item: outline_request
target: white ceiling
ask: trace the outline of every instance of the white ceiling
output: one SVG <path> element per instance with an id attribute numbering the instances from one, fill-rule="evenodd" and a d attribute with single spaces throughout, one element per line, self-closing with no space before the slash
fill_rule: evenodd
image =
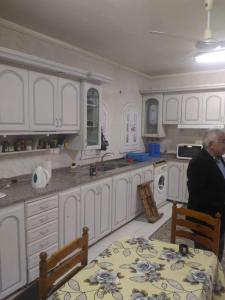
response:
<path id="1" fill-rule="evenodd" d="M 195 51 L 195 42 L 164 36 L 158 36 L 148 33 L 152 30 L 166 31 L 168 33 L 190 37 L 194 39 L 202 39 L 204 30 L 206 26 L 206 14 L 203 0 L 0 0 L 0 17 L 53 37 L 99 55 L 121 64 L 152 76 L 157 75 L 225 68 L 225 63 L 212 66 L 200 66 L 195 63 L 193 58 Z M 212 15 L 212 27 L 215 38 L 225 40 L 225 0 L 214 0 L 214 9 Z"/>

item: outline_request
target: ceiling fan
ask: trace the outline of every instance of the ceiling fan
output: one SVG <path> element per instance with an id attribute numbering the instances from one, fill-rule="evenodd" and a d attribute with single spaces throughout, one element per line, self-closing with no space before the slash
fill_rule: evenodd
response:
<path id="1" fill-rule="evenodd" d="M 199 40 L 195 40 L 191 38 L 186 37 L 174 34 L 167 33 L 162 31 L 153 30 L 149 32 L 151 34 L 169 36 L 167 37 L 182 39 L 192 41 L 196 42 L 195 43 L 195 47 L 198 51 L 199 52 L 205 52 L 217 50 L 224 48 L 225 50 L 225 40 L 216 40 L 213 36 L 211 28 L 211 12 L 213 8 L 213 0 L 204 0 L 204 6 L 207 13 L 207 25 L 205 30 L 204 33 L 203 39 Z"/>

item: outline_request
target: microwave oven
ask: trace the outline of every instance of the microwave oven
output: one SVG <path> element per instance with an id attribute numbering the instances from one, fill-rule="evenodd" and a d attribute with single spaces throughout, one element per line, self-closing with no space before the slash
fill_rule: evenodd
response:
<path id="1" fill-rule="evenodd" d="M 198 155 L 202 148 L 202 145 L 198 144 L 178 144 L 177 147 L 177 158 L 180 159 L 191 159 L 196 156 Z"/>

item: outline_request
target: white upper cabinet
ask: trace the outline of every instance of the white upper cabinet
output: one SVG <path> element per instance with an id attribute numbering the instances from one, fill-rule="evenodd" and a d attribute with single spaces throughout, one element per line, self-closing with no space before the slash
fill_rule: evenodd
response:
<path id="1" fill-rule="evenodd" d="M 161 94 L 153 94 L 151 95 L 147 95 L 143 96 L 142 117 L 142 136 L 147 137 L 161 137 L 165 136 L 165 134 L 162 125 L 162 107 L 163 95 Z"/>
<path id="2" fill-rule="evenodd" d="M 79 83 L 49 75 L 33 72 L 29 72 L 29 83 L 30 117 L 30 126 L 32 130 L 45 131 L 77 131 L 80 127 L 80 90 L 79 92 L 80 85 Z"/>
<path id="3" fill-rule="evenodd" d="M 4 65 L 0 65 L 0 130 L 5 131 L 26 131 L 29 129 L 28 118 L 28 71 L 21 69 Z"/>
<path id="4" fill-rule="evenodd" d="M 225 93 L 223 92 L 209 92 L 211 93 L 207 93 L 203 94 L 203 122 L 209 124 L 223 124 L 224 115 Z"/>
<path id="5" fill-rule="evenodd" d="M 56 108 L 57 100 L 56 102 L 57 92 L 57 77 L 52 76 L 34 72 L 29 72 L 29 84 L 30 84 L 29 88 L 30 110 L 30 126 L 32 130 L 40 130 L 38 131 L 47 130 L 55 130 L 58 126 L 58 121 L 56 113 Z"/>
<path id="6" fill-rule="evenodd" d="M 192 94 L 184 94 L 182 100 L 182 113 L 181 124 L 202 124 L 202 111 L 203 95 L 200 93 L 194 93 Z"/>
<path id="7" fill-rule="evenodd" d="M 164 95 L 163 100 L 163 124 L 178 124 L 179 121 L 181 117 L 181 103 L 182 95 L 176 94 L 172 95 Z"/>
<path id="8" fill-rule="evenodd" d="M 58 104 L 58 126 L 60 130 L 67 131 L 76 131 L 80 129 L 80 83 L 78 82 L 71 81 L 67 79 L 63 79 L 59 78 L 58 81 L 58 88 L 59 92 L 58 95 L 59 99 Z"/>
<path id="9" fill-rule="evenodd" d="M 24 204 L 19 204 L 1 209 L 0 214 L 0 269 L 0 299 L 5 299 L 5 297 L 12 293 L 26 284 L 26 262 L 25 239 L 24 210 Z"/>

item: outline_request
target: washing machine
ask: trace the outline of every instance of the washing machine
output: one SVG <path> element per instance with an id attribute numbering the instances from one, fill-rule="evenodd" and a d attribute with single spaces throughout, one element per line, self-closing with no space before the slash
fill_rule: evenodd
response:
<path id="1" fill-rule="evenodd" d="M 154 199 L 156 203 L 156 206 L 159 207 L 166 203 L 167 195 L 167 184 L 168 180 L 167 165 L 165 161 L 160 161 L 162 162 L 155 163 L 154 166 L 154 187 L 153 189 Z"/>

